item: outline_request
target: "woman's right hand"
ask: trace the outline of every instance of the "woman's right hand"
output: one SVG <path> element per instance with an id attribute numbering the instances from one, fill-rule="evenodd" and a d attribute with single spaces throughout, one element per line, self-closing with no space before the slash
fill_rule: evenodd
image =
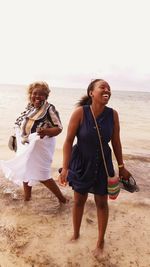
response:
<path id="1" fill-rule="evenodd" d="M 128 180 L 130 178 L 131 174 L 124 166 L 123 167 L 119 169 L 119 177 L 125 179 L 123 180 Z"/>
<path id="2" fill-rule="evenodd" d="M 58 177 L 59 184 L 62 186 L 66 186 L 67 184 L 67 183 L 68 169 L 66 169 L 62 168 L 60 175 Z"/>

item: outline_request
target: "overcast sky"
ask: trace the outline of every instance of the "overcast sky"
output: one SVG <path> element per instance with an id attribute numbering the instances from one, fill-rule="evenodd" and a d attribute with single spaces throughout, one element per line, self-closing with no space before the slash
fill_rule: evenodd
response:
<path id="1" fill-rule="evenodd" d="M 0 0 L 0 83 L 5 84 L 9 83 L 14 84 L 27 84 L 36 80 L 44 80 L 55 86 L 80 87 L 87 86 L 90 80 L 98 77 L 106 79 L 114 89 L 150 91 L 150 29 L 149 0 L 46 0 Z"/>

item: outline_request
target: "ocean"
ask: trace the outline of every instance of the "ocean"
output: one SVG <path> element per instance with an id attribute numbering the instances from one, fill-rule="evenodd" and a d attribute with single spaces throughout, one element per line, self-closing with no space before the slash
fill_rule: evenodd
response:
<path id="1" fill-rule="evenodd" d="M 150 115 L 150 92 L 122 91 L 112 91 L 112 95 L 110 100 L 108 106 L 113 108 L 118 111 L 120 122 L 122 147 L 124 155 L 130 155 L 131 157 L 135 157 L 150 158 Z M 16 118 L 24 109 L 27 103 L 27 92 L 25 86 L 13 85 L 0 85 L 0 120 L 1 124 L 0 135 L 0 159 L 5 159 L 14 156 L 14 153 L 9 150 L 8 145 L 8 140 L 10 135 L 13 134 L 13 125 Z M 63 126 L 63 132 L 57 137 L 56 142 L 56 150 L 62 151 L 63 143 L 65 139 L 67 128 L 68 123 L 72 112 L 75 108 L 75 105 L 81 97 L 86 93 L 86 89 L 80 88 L 61 88 L 53 87 L 48 100 L 53 104 L 59 112 L 60 116 Z"/>

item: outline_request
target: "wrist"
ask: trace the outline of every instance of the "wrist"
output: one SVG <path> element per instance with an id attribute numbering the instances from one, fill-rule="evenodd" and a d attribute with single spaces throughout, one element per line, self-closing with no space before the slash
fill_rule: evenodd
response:
<path id="1" fill-rule="evenodd" d="M 118 167 L 119 169 L 124 168 L 124 163 L 120 164 L 118 164 Z"/>
<path id="2" fill-rule="evenodd" d="M 65 169 L 63 166 L 62 170 L 67 171 L 68 171 L 68 168 L 65 167 Z"/>
<path id="3" fill-rule="evenodd" d="M 58 172 L 61 173 L 63 171 L 68 171 L 68 168 L 67 168 L 62 167 L 58 169 Z"/>

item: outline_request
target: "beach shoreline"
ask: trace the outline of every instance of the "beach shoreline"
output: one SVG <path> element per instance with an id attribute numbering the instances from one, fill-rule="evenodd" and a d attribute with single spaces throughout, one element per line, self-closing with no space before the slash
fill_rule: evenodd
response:
<path id="1" fill-rule="evenodd" d="M 118 111 L 120 120 L 121 130 L 121 137 L 124 163 L 132 174 L 140 188 L 140 192 L 135 193 L 131 193 L 121 190 L 118 199 L 114 201 L 109 200 L 110 214 L 106 235 L 105 243 L 106 257 L 100 261 L 92 256 L 92 250 L 96 247 L 97 237 L 97 221 L 95 204 L 91 193 L 85 205 L 85 210 L 81 227 L 81 234 L 79 240 L 72 245 L 68 241 L 72 235 L 72 218 L 73 192 L 70 187 L 60 187 L 62 191 L 70 200 L 68 204 L 60 206 L 57 200 L 51 192 L 41 184 L 34 186 L 32 190 L 32 197 L 30 202 L 24 202 L 23 188 L 15 185 L 1 176 L 0 191 L 1 214 L 0 227 L 0 267 L 111 267 L 148 267 L 150 253 L 149 252 L 150 228 L 149 224 L 150 218 L 150 186 L 149 182 L 150 176 L 150 158 L 149 125 L 147 122 L 149 119 L 149 94 L 117 91 L 113 93 L 110 102 L 110 106 Z M 13 134 L 13 126 L 17 115 L 24 110 L 26 98 L 26 90 L 19 88 L 11 87 L 0 90 L 0 99 L 5 100 L 1 102 L 0 108 L 1 124 L 0 153 L 0 160 L 8 160 L 14 157 L 15 153 L 9 150 L 7 143 L 10 135 Z M 50 103 L 52 97 L 52 102 L 59 111 L 63 126 L 63 132 L 56 139 L 56 146 L 52 166 L 52 176 L 58 183 L 58 170 L 62 165 L 62 148 L 65 138 L 69 119 L 77 101 L 85 93 L 84 90 L 78 90 L 63 88 L 54 88 L 50 97 Z M 114 166 L 117 171 L 116 160 Z"/>
<path id="2" fill-rule="evenodd" d="M 72 245 L 68 241 L 72 233 L 72 218 L 73 192 L 70 187 L 60 187 L 62 191 L 70 200 L 68 204 L 60 206 L 57 200 L 49 190 L 40 184 L 33 187 L 32 199 L 28 202 L 24 202 L 23 197 L 23 188 L 17 187 L 2 176 L 1 177 L 0 193 L 1 203 L 0 240 L 0 266 L 5 267 L 48 267 L 96 267 L 100 266 L 107 267 L 122 267 L 126 266 L 131 267 L 148 267 L 148 263 L 150 254 L 149 251 L 150 229 L 149 225 L 150 215 L 150 186 L 148 182 L 148 169 L 150 165 L 150 159 L 134 158 L 128 155 L 125 159 L 125 164 L 132 173 L 136 180 L 140 188 L 140 192 L 134 193 L 133 194 L 122 190 L 117 200 L 113 201 L 109 200 L 110 216 L 106 236 L 106 257 L 101 260 L 94 258 L 91 251 L 95 248 L 97 237 L 97 222 L 95 206 L 92 193 L 90 194 L 86 204 L 81 229 L 81 235 L 79 240 Z M 53 163 L 53 177 L 57 183 L 58 169 L 61 165 L 62 155 L 62 151 L 56 150 Z"/>

